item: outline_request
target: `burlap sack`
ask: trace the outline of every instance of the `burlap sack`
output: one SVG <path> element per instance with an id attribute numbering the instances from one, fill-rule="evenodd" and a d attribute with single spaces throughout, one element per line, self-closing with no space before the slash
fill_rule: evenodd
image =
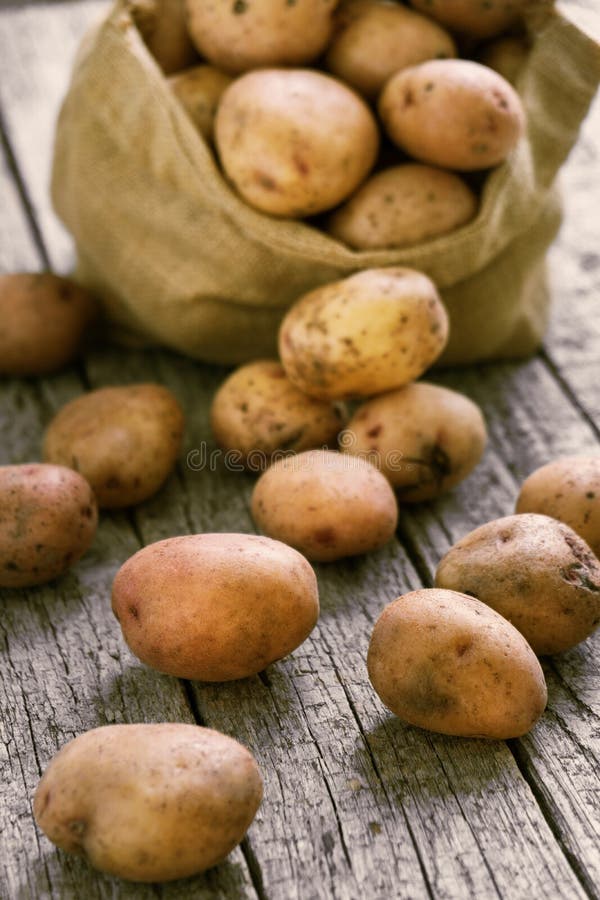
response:
<path id="1" fill-rule="evenodd" d="M 553 182 L 572 145 L 600 78 L 600 45 L 573 21 L 571 6 L 546 12 L 536 30 L 533 49 L 518 86 L 527 111 L 528 132 L 508 161 L 487 178 L 477 219 L 452 234 L 405 250 L 354 252 L 313 227 L 299 222 L 272 219 L 248 207 L 227 185 L 212 154 L 169 89 L 162 74 L 143 43 L 123 0 L 118 1 L 105 21 L 84 40 L 58 122 L 52 188 L 55 207 L 77 243 L 79 278 L 104 298 L 109 316 L 122 335 L 137 335 L 207 361 L 236 362 L 275 352 L 277 327 L 286 308 L 305 291 L 364 267 L 399 265 L 420 268 L 437 282 L 451 317 L 451 338 L 443 361 L 452 363 L 527 355 L 539 344 L 546 322 L 548 298 L 545 282 L 544 254 L 560 223 L 560 206 Z"/>

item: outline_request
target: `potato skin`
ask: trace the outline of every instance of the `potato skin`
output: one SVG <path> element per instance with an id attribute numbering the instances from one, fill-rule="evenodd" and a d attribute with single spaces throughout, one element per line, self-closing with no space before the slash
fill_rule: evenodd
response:
<path id="1" fill-rule="evenodd" d="M 175 95 L 181 103 L 199 132 L 208 142 L 212 141 L 214 128 L 214 120 L 218 104 L 221 96 L 232 80 L 229 76 L 214 67 L 206 65 L 198 65 L 171 76 L 168 80 L 169 85 Z"/>
<path id="2" fill-rule="evenodd" d="M 74 359 L 80 350 L 87 329 L 96 314 L 96 303 L 90 294 L 70 280 L 48 272 L 40 273 L 19 273 L 0 275 L 0 374 L 11 375 L 40 375 L 54 372 L 64 367 Z"/>
<path id="3" fill-rule="evenodd" d="M 161 486 L 174 466 L 180 448 L 184 424 L 182 411 L 176 399 L 168 389 L 158 384 L 133 384 L 124 386 L 102 388 L 80 396 L 65 405 L 50 422 L 44 438 L 43 455 L 47 462 L 68 466 L 82 473 L 91 485 L 101 508 L 120 508 L 139 503 L 155 493 Z"/>
<path id="4" fill-rule="evenodd" d="M 478 201 L 470 187 L 456 174 L 429 166 L 413 163 L 408 163 L 375 173 L 329 219 L 328 232 L 354 249 L 379 249 L 409 246 L 450 232 L 469 222 L 477 211 Z"/>
<path id="5" fill-rule="evenodd" d="M 516 504 L 515 513 L 539 513 L 561 521 L 573 529 L 589 546 L 597 557 L 600 557 L 600 456 L 571 456 L 561 457 L 535 470 L 523 483 Z"/>
<path id="6" fill-rule="evenodd" d="M 514 148 L 525 129 L 525 113 L 519 97 L 512 86 L 496 72 L 478 63 L 467 60 L 434 60 L 400 71 L 388 81 L 379 100 L 379 113 L 389 137 L 402 149 L 417 160 L 444 168 L 468 171 L 484 169 L 501 163 Z"/>
<path id="7" fill-rule="evenodd" d="M 131 11 L 132 17 L 145 43 L 164 73 L 168 75 L 186 68 L 197 60 L 197 53 L 187 30 L 184 0 L 131 0 Z"/>
<path id="8" fill-rule="evenodd" d="M 522 514 L 502 518 L 488 523 L 472 531 L 450 549 L 440 562 L 436 573 L 435 586 L 472 594 L 504 616 L 520 631 L 538 655 L 553 654 L 569 649 L 589 636 L 600 622 L 600 564 L 586 543 L 569 527 L 549 517 L 535 514 Z"/>
<path id="9" fill-rule="evenodd" d="M 445 346 L 448 334 L 448 317 L 433 282 L 426 275 L 411 269 L 392 267 L 381 269 L 369 269 L 316 289 L 301 297 L 286 314 L 279 331 L 279 350 L 281 361 L 289 379 L 308 395 L 329 400 L 368 396 L 401 386 L 417 377 L 434 362 Z"/>
<path id="10" fill-rule="evenodd" d="M 234 534 L 198 534 L 166 539 L 145 547 L 128 560 L 117 573 L 113 586 L 112 607 L 132 652 L 146 664 L 166 674 L 210 682 L 234 680 L 256 674 L 300 645 L 313 629 L 319 614 L 318 592 L 314 572 L 304 557 L 282 543 L 254 535 Z"/>
<path id="11" fill-rule="evenodd" d="M 236 369 L 219 388 L 212 402 L 210 417 L 213 434 L 221 449 L 238 451 L 242 463 L 252 471 L 263 472 L 275 452 L 299 452 L 334 442 L 342 425 L 341 413 L 330 403 L 312 398 L 303 393 L 289 381 L 281 364 L 276 360 L 258 360 Z"/>
<path id="12" fill-rule="evenodd" d="M 521 736 L 531 729 L 544 710 L 547 698 L 544 675 L 537 659 L 522 635 L 505 619 L 476 599 L 450 590 L 422 589 L 405 594 L 387 606 L 375 624 L 368 651 L 367 667 L 371 683 L 385 705 L 400 718 L 412 725 L 434 731 L 457 736 L 505 739 Z"/>
<path id="13" fill-rule="evenodd" d="M 407 8 L 385 0 L 346 0 L 339 5 L 334 16 L 335 32 L 325 57 L 326 68 L 368 98 L 375 99 L 389 78 L 402 69 L 433 58 L 451 58 L 457 55 L 456 46 L 451 36 L 435 22 Z"/>
<path id="14" fill-rule="evenodd" d="M 411 0 L 411 5 L 451 30 L 464 35 L 482 39 L 495 36 L 506 30 L 518 20 L 520 11 L 526 6 L 529 0 L 459 0 Z"/>
<path id="15" fill-rule="evenodd" d="M 350 195 L 367 175 L 375 161 L 379 143 L 379 132 L 371 111 L 360 97 L 342 83 L 320 72 L 298 69 L 265 69 L 249 73 L 236 80 L 223 94 L 216 117 L 215 139 L 220 161 L 228 178 L 247 203 L 270 215 L 300 218 L 332 208 Z"/>
<path id="16" fill-rule="evenodd" d="M 398 509 L 392 489 L 377 469 L 364 459 L 349 460 L 335 451 L 313 450 L 274 463 L 258 480 L 252 495 L 252 516 L 263 532 L 296 548 L 310 560 L 326 562 L 375 550 L 387 543 L 394 534 L 397 523 Z"/>
<path id="17" fill-rule="evenodd" d="M 434 499 L 453 488 L 469 474 L 481 459 L 487 440 L 486 425 L 480 410 L 469 398 L 455 391 L 425 382 L 419 382 L 369 400 L 356 410 L 340 439 L 341 448 L 346 453 L 365 456 L 377 465 L 396 489 L 403 504 Z"/>
<path id="18" fill-rule="evenodd" d="M 210 729 L 187 723 L 107 725 L 85 732 L 63 746 L 48 765 L 34 796 L 34 819 L 50 840 L 64 851 L 84 856 L 93 867 L 123 879 L 145 882 L 167 881 L 200 873 L 224 859 L 243 838 L 262 800 L 262 778 L 252 754 L 234 739 Z"/>
<path id="19" fill-rule="evenodd" d="M 252 69 L 276 66 L 298 66 L 314 60 L 324 49 L 330 37 L 333 26 L 332 14 L 338 0 L 295 0 L 291 3 L 278 0 L 234 0 L 230 3 L 216 2 L 209 3 L 204 0 L 186 0 L 189 32 L 202 56 L 220 68 L 232 74 L 238 74 Z"/>
<path id="20" fill-rule="evenodd" d="M 526 38 L 517 36 L 511 36 L 498 39 L 489 43 L 479 55 L 480 62 L 496 71 L 513 86 L 529 55 L 529 46 Z"/>
<path id="21" fill-rule="evenodd" d="M 98 516 L 96 501 L 90 486 L 82 476 L 66 467 L 37 463 L 0 467 L 0 587 L 26 587 L 44 583 L 60 576 L 84 554 L 91 544 L 95 534 Z"/>

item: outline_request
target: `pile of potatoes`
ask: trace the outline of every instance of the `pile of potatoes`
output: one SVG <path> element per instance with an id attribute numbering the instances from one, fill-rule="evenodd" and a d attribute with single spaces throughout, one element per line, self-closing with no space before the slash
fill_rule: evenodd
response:
<path id="1" fill-rule="evenodd" d="M 467 175 L 496 166 L 508 157 L 525 130 L 525 112 L 512 84 L 528 52 L 521 18 L 529 0 L 422 2 L 403 3 L 390 0 L 242 0 L 219 4 L 206 0 L 132 0 L 133 14 L 141 34 L 169 78 L 170 86 L 204 139 L 213 147 L 227 181 L 246 203 L 267 215 L 310 220 L 350 248 L 360 250 L 409 246 L 452 231 L 472 221 L 478 210 L 477 182 Z"/>

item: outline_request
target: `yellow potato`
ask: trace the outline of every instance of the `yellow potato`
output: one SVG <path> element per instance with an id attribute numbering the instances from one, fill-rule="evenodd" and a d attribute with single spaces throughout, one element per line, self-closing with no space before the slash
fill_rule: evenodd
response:
<path id="1" fill-rule="evenodd" d="M 92 543 L 97 525 L 97 506 L 91 487 L 83 477 L 70 469 L 59 466 L 32 463 L 0 467 L 0 587 L 24 587 L 44 583 L 61 575 L 83 555 Z"/>
<path id="2" fill-rule="evenodd" d="M 208 2 L 204 0 L 187 0 L 188 24 L 191 36 L 202 56 L 223 70 L 236 74 L 252 69 L 270 66 L 298 66 L 316 59 L 326 46 L 333 28 L 332 14 L 338 0 L 232 0 L 228 2 Z"/>
<path id="3" fill-rule="evenodd" d="M 185 7 L 184 0 L 130 0 L 132 17 L 145 43 L 166 75 L 185 69 L 197 60 L 197 53 L 188 33 L 185 17 Z"/>
<path id="4" fill-rule="evenodd" d="M 459 736 L 505 739 L 521 736 L 531 729 L 544 710 L 547 694 L 543 672 L 532 650 L 519 632 L 497 613 L 476 599 L 450 590 L 422 589 L 403 595 L 386 607 L 375 625 L 369 647 L 367 664 L 371 683 L 386 706 L 399 717 L 410 724 L 433 731 Z"/>
<path id="5" fill-rule="evenodd" d="M 159 882 L 182 878 L 205 871 L 224 859 L 245 835 L 262 800 L 262 779 L 254 758 L 248 750 L 232 738 L 210 729 L 186 723 L 106 725 L 83 733 L 62 747 L 47 767 L 34 796 L 35 821 L 51 841 L 66 852 L 84 856 L 92 866 L 111 875 L 132 881 Z"/>
<path id="6" fill-rule="evenodd" d="M 464 35 L 482 39 L 495 36 L 506 30 L 518 20 L 520 13 L 532 0 L 411 0 L 411 5 L 451 30 Z"/>
<path id="7" fill-rule="evenodd" d="M 568 456 L 559 458 L 537 469 L 523 482 L 516 506 L 516 513 L 537 513 L 549 516 L 567 524 L 588 544 L 596 556 L 600 558 L 600 455 L 592 456 Z"/>
<path id="8" fill-rule="evenodd" d="M 184 423 L 182 411 L 176 399 L 168 389 L 158 384 L 133 384 L 124 386 L 102 388 L 80 396 L 65 405 L 50 422 L 44 438 L 43 453 L 45 461 L 70 467 L 80 472 L 91 484 L 99 506 L 103 508 L 119 508 L 139 503 L 158 491 L 174 466 L 180 449 Z"/>
<path id="9" fill-rule="evenodd" d="M 328 224 L 328 232 L 354 249 L 379 249 L 409 246 L 453 231 L 471 220 L 477 211 L 477 198 L 469 186 L 456 174 L 429 166 L 413 163 L 406 164 L 383 170 L 370 177 L 346 203 L 333 213 Z"/>
<path id="10" fill-rule="evenodd" d="M 120 568 L 113 585 L 112 606 L 128 645 L 140 660 L 166 674 L 205 681 L 229 681 L 254 675 L 291 652 L 303 642 L 316 624 L 319 612 L 317 584 L 312 568 L 303 556 L 280 542 L 253 535 L 237 534 L 199 534 L 166 539 L 143 548 Z"/>
<path id="11" fill-rule="evenodd" d="M 480 410 L 469 398 L 452 390 L 422 381 L 369 400 L 357 409 L 340 438 L 340 446 L 345 453 L 364 456 L 379 468 L 397 490 L 402 502 L 419 502 L 433 499 L 454 487 L 469 474 L 481 459 L 487 440 L 486 426 Z"/>
<path id="12" fill-rule="evenodd" d="M 373 395 L 406 384 L 417 377 L 435 361 L 447 343 L 448 317 L 433 282 L 422 273 L 406 268 L 367 269 L 349 277 L 313 290 L 298 300 L 285 316 L 279 332 L 279 349 L 281 360 L 288 377 L 299 389 L 312 396 L 329 400 Z"/>
<path id="13" fill-rule="evenodd" d="M 429 59 L 455 57 L 457 53 L 455 44 L 451 36 L 433 21 L 389 0 L 344 0 L 336 10 L 335 17 L 336 29 L 325 58 L 326 67 L 334 74 L 370 99 L 374 99 L 391 76 L 400 70 Z"/>
<path id="14" fill-rule="evenodd" d="M 588 546 L 571 528 L 549 517 L 536 514 L 522 514 L 501 518 L 479 527 L 460 540 L 441 560 L 436 573 L 436 586 L 469 593 L 496 610 L 519 630 L 537 654 L 553 654 L 573 647 L 591 634 L 600 622 L 600 563 Z"/>
<path id="15" fill-rule="evenodd" d="M 334 442 L 342 426 L 341 413 L 331 403 L 312 398 L 301 392 L 289 381 L 280 363 L 274 360 L 260 360 L 241 367 L 233 372 L 216 393 L 211 408 L 210 418 L 213 434 L 220 447 L 229 451 L 236 451 L 240 462 L 252 471 L 264 471 L 275 453 L 292 451 L 297 452 Z"/>
<path id="16" fill-rule="evenodd" d="M 86 291 L 68 279 L 47 273 L 23 273 L 0 275 L 0 374 L 19 375 L 37 375 L 50 373 L 62 368 L 73 360 L 79 352 L 87 330 L 93 319 L 96 311 L 95 301 Z"/>
<path id="17" fill-rule="evenodd" d="M 342 83 L 319 72 L 307 70 L 266 69 L 249 73 L 236 80 L 223 94 L 216 117 L 215 139 L 221 164 L 229 180 L 247 202 L 261 211 L 278 216 L 303 217 L 332 208 L 350 195 L 367 175 L 374 163 L 378 151 L 379 134 L 373 115 L 362 99 Z"/>
<path id="18" fill-rule="evenodd" d="M 480 61 L 497 72 L 509 82 L 514 85 L 529 55 L 529 45 L 525 37 L 512 36 L 498 39 L 488 44 L 480 54 Z"/>
<path id="19" fill-rule="evenodd" d="M 232 80 L 228 75 L 211 66 L 205 65 L 199 65 L 172 76 L 168 79 L 170 87 L 183 106 L 199 132 L 208 141 L 212 141 L 216 110 L 221 96 Z"/>
<path id="20" fill-rule="evenodd" d="M 364 459 L 351 459 L 338 453 L 324 450 L 312 450 L 276 462 L 258 480 L 252 496 L 252 515 L 260 529 L 271 537 L 279 539 L 299 550 L 310 560 L 325 562 L 372 551 L 388 543 L 395 531 L 398 513 L 394 493 L 386 480 L 376 468 Z"/>
<path id="21" fill-rule="evenodd" d="M 379 99 L 379 113 L 389 137 L 404 151 L 418 160 L 437 166 L 464 171 L 484 169 L 501 163 L 515 147 L 525 128 L 525 114 L 520 98 L 511 85 L 496 72 L 478 63 L 467 60 L 434 60 L 400 71 L 388 81 Z"/>

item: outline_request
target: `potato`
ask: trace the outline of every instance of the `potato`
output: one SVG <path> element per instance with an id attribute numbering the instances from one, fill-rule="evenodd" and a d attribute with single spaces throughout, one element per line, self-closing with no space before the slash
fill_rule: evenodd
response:
<path id="1" fill-rule="evenodd" d="M 219 446 L 226 450 L 237 451 L 240 461 L 251 471 L 263 471 L 277 452 L 301 451 L 334 442 L 342 425 L 341 414 L 331 403 L 312 398 L 301 392 L 289 381 L 280 363 L 275 360 L 259 360 L 243 366 L 234 371 L 218 390 L 213 400 L 210 416 L 212 431 Z"/>
<path id="2" fill-rule="evenodd" d="M 455 44 L 451 36 L 438 25 L 427 18 L 388 0 L 345 0 L 337 9 L 334 18 L 336 29 L 325 58 L 326 68 L 369 99 L 375 99 L 387 80 L 398 71 L 429 59 L 455 57 L 457 53 Z"/>
<path id="3" fill-rule="evenodd" d="M 198 55 L 188 33 L 185 17 L 186 17 L 184 0 L 130 0 L 132 17 L 145 43 L 165 74 L 177 72 L 190 66 L 197 60 Z"/>
<path id="4" fill-rule="evenodd" d="M 495 36 L 506 30 L 518 20 L 520 11 L 532 0 L 411 0 L 411 5 L 451 30 L 464 35 L 482 39 Z"/>
<path id="5" fill-rule="evenodd" d="M 281 543 L 253 535 L 237 534 L 197 534 L 166 539 L 145 547 L 128 560 L 119 570 L 113 584 L 112 605 L 126 641 L 135 655 L 146 664 L 166 674 L 209 682 L 234 680 L 256 674 L 300 645 L 313 629 L 319 614 L 317 583 L 312 567 L 299 553 Z"/>
<path id="6" fill-rule="evenodd" d="M 346 86 L 330 77 L 315 71 L 266 69 L 247 74 L 236 80 L 223 94 L 216 117 L 215 138 L 221 163 L 229 180 L 247 202 L 261 211 L 277 216 L 304 217 L 332 208 L 352 193 L 369 172 L 377 155 L 379 136 L 374 117 L 362 99 Z"/>
<path id="7" fill-rule="evenodd" d="M 600 564 L 586 543 L 569 527 L 549 517 L 536 514 L 523 514 L 505 517 L 488 523 L 474 530 L 456 544 L 441 560 L 436 573 L 436 586 L 471 594 L 499 612 L 521 632 L 538 655 L 553 654 L 569 649 L 586 638 L 600 624 Z"/>
<path id="8" fill-rule="evenodd" d="M 68 279 L 47 273 L 20 273 L 0 275 L 0 374 L 11 375 L 38 375 L 52 373 L 64 367 L 74 359 L 80 350 L 86 332 L 94 317 L 96 309 L 95 302 L 87 292 Z"/>
<path id="9" fill-rule="evenodd" d="M 228 3 L 203 0 L 186 0 L 188 12 L 188 25 L 191 36 L 202 56 L 220 68 L 234 74 L 257 68 L 275 66 L 298 66 L 314 60 L 324 49 L 330 37 L 333 26 L 332 14 L 338 0 L 242 0 L 232 0 Z"/>
<path id="10" fill-rule="evenodd" d="M 526 641 L 512 625 L 491 609 L 476 599 L 451 590 L 422 589 L 405 594 L 387 606 L 375 624 L 369 647 L 367 663 L 371 683 L 385 705 L 406 722 L 425 729 L 457 736 L 502 739 L 518 737 L 530 730 L 544 710 L 547 699 L 546 685 L 540 664 Z"/>
<path id="11" fill-rule="evenodd" d="M 600 558 L 600 455 L 592 456 L 568 456 L 559 458 L 539 468 L 528 477 L 523 484 L 517 500 L 516 513 L 535 513 L 544 514 L 567 524 L 588 544 L 596 556 Z"/>
<path id="12" fill-rule="evenodd" d="M 386 544 L 395 532 L 398 513 L 396 501 L 391 487 L 377 469 L 366 460 L 358 458 L 351 460 L 336 452 L 324 450 L 312 450 L 275 462 L 259 479 L 252 494 L 252 516 L 263 532 L 296 548 L 311 560 L 325 562 L 372 551 Z"/>
<path id="13" fill-rule="evenodd" d="M 398 492 L 402 502 L 419 502 L 433 499 L 454 487 L 472 471 L 482 456 L 487 438 L 485 422 L 477 405 L 461 393 L 433 384 L 419 382 L 369 400 L 357 409 L 340 438 L 341 449 L 347 454 L 365 456 L 378 466 Z"/>
<path id="14" fill-rule="evenodd" d="M 418 160 L 445 168 L 467 171 L 483 169 L 502 163 L 515 146 L 525 129 L 525 113 L 519 97 L 511 85 L 497 73 L 485 66 L 469 60 L 434 60 L 400 71 L 388 81 L 379 99 L 379 113 L 388 134 L 399 147 Z"/>
<path id="15" fill-rule="evenodd" d="M 298 300 L 286 314 L 279 331 L 279 352 L 287 376 L 298 388 L 311 396 L 329 400 L 373 395 L 405 384 L 417 377 L 435 361 L 447 343 L 448 317 L 433 282 L 425 275 L 415 270 L 397 267 L 364 270 L 349 277 L 313 290 Z"/>
<path id="16" fill-rule="evenodd" d="M 529 52 L 529 46 L 525 37 L 512 36 L 498 39 L 488 44 L 480 54 L 480 62 L 496 71 L 510 83 L 514 85 L 527 59 Z"/>
<path id="17" fill-rule="evenodd" d="M 83 477 L 70 469 L 60 466 L 31 463 L 29 464 L 0 466 L 0 587 L 26 587 L 47 582 L 61 575 L 83 555 L 92 543 L 97 525 L 97 506 L 91 487 Z"/>
<path id="18" fill-rule="evenodd" d="M 120 878 L 142 882 L 159 882 L 186 877 L 204 871 L 224 859 L 244 836 L 262 800 L 262 779 L 254 758 L 248 750 L 232 738 L 210 729 L 186 723 L 108 725 L 85 732 L 63 746 L 50 762 L 36 790 L 33 807 L 36 822 L 51 841 L 66 852 L 84 856 L 93 867 Z"/>
<path id="19" fill-rule="evenodd" d="M 70 467 L 80 472 L 91 484 L 99 506 L 103 508 L 127 507 L 145 500 L 159 489 L 173 468 L 180 448 L 184 424 L 182 411 L 176 399 L 168 389 L 158 384 L 133 384 L 125 386 L 100 388 L 78 397 L 65 405 L 50 422 L 44 438 L 43 453 L 45 461 Z"/>
<path id="20" fill-rule="evenodd" d="M 333 213 L 328 224 L 328 232 L 354 249 L 379 249 L 409 246 L 453 231 L 473 218 L 477 210 L 477 198 L 469 186 L 456 174 L 422 164 L 408 163 L 381 171 L 370 177 L 346 203 Z"/>
<path id="21" fill-rule="evenodd" d="M 199 65 L 169 77 L 168 82 L 173 92 L 185 109 L 195 126 L 206 141 L 212 141 L 216 110 L 221 96 L 232 80 L 229 76 L 214 67 L 206 65 Z"/>

